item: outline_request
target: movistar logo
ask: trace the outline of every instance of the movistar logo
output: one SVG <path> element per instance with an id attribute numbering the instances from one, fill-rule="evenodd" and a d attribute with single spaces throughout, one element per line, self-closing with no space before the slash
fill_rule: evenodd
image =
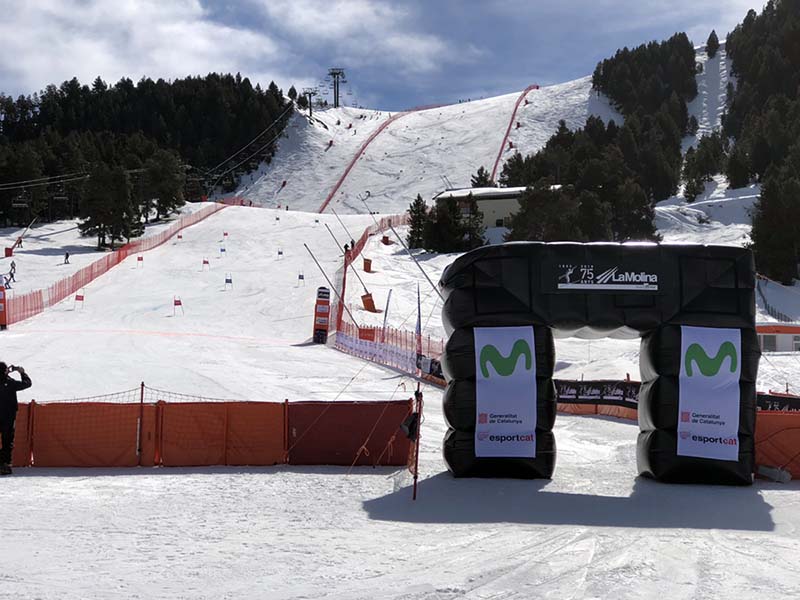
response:
<path id="1" fill-rule="evenodd" d="M 488 365 L 491 364 L 498 375 L 505 377 L 509 376 L 514 373 L 520 356 L 525 356 L 525 370 L 531 370 L 533 357 L 531 349 L 528 343 L 524 339 L 519 339 L 514 343 L 509 357 L 504 357 L 497 349 L 494 345 L 488 344 L 481 349 L 480 354 L 480 367 L 484 378 L 489 378 L 489 374 Z"/>
<path id="2" fill-rule="evenodd" d="M 693 362 L 699 369 L 703 376 L 708 377 L 716 376 L 719 372 L 725 359 L 730 357 L 730 372 L 735 374 L 737 367 L 737 353 L 735 345 L 731 341 L 727 341 L 721 344 L 716 354 L 711 359 L 706 353 L 704 348 L 699 343 L 693 343 L 687 348 L 685 356 L 685 369 L 688 376 L 692 377 L 694 374 L 692 367 Z"/>

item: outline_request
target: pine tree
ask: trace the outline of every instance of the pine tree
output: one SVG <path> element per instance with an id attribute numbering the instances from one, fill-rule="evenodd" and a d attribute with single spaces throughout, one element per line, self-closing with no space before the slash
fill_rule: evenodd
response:
<path id="1" fill-rule="evenodd" d="M 113 251 L 115 241 L 129 240 L 142 234 L 144 230 L 141 220 L 140 212 L 132 197 L 130 179 L 126 171 L 117 165 L 109 174 L 109 182 L 111 186 L 109 191 L 108 202 L 110 206 L 109 221 L 107 229 L 111 244 L 111 248 Z"/>
<path id="2" fill-rule="evenodd" d="M 296 101 L 296 100 L 298 96 L 297 92 L 294 86 L 292 85 L 289 89 L 287 93 L 287 95 L 292 101 Z"/>
<path id="3" fill-rule="evenodd" d="M 464 247 L 464 228 L 461 221 L 461 212 L 458 205 L 458 201 L 451 197 L 437 201 L 436 207 L 429 215 L 425 233 L 425 247 L 433 252 L 446 253 L 462 251 Z"/>
<path id="4" fill-rule="evenodd" d="M 479 247 L 485 244 L 484 234 L 486 229 L 483 223 L 483 213 L 479 210 L 477 202 L 474 196 L 470 193 L 467 200 L 468 204 L 468 214 L 462 217 L 464 233 L 464 242 L 467 250 Z"/>
<path id="5" fill-rule="evenodd" d="M 706 46 L 707 54 L 709 58 L 714 58 L 720 46 L 719 40 L 715 31 L 713 28 L 707 40 Z"/>
<path id="6" fill-rule="evenodd" d="M 736 144 L 731 151 L 727 159 L 726 172 L 726 176 L 730 187 L 735 189 L 747 186 L 750 180 L 749 161 L 747 153 L 742 144 Z"/>
<path id="7" fill-rule="evenodd" d="M 425 229 L 427 217 L 427 207 L 421 195 L 419 193 L 416 198 L 410 205 L 408 210 L 409 220 L 409 230 L 406 241 L 409 248 L 421 248 L 425 247 Z"/>
<path id="8" fill-rule="evenodd" d="M 687 131 L 688 134 L 693 136 L 696 135 L 699 128 L 699 124 L 695 115 L 691 115 L 688 122 Z"/>
<path id="9" fill-rule="evenodd" d="M 111 202 L 107 198 L 112 194 L 114 185 L 111 169 L 105 163 L 94 163 L 91 167 L 81 207 L 81 213 L 84 219 L 78 226 L 81 234 L 85 236 L 92 235 L 97 235 L 97 249 L 101 250 L 105 246 L 113 211 Z"/>
<path id="10" fill-rule="evenodd" d="M 491 179 L 489 172 L 482 166 L 480 166 L 476 174 L 471 177 L 471 187 L 474 188 L 489 187 L 493 187 L 494 183 Z"/>
<path id="11" fill-rule="evenodd" d="M 156 220 L 166 216 L 175 211 L 185 203 L 183 196 L 185 181 L 185 172 L 181 163 L 177 156 L 171 152 L 158 149 L 145 164 L 145 197 L 155 199 Z"/>
<path id="12" fill-rule="evenodd" d="M 705 185 L 702 179 L 695 177 L 686 180 L 683 195 L 687 202 L 693 202 L 699 195 L 703 193 L 705 189 Z"/>
<path id="13" fill-rule="evenodd" d="M 520 210 L 512 216 L 511 229 L 507 237 L 509 241 L 529 240 L 534 241 L 551 241 L 572 240 L 583 241 L 585 237 L 579 226 L 580 218 L 579 205 L 571 187 L 567 186 L 560 189 L 552 189 L 552 179 L 543 179 L 534 186 L 526 190 L 519 198 Z"/>
<path id="14" fill-rule="evenodd" d="M 796 178 L 787 177 L 787 173 L 771 173 L 763 183 L 760 197 L 755 207 L 752 233 L 757 269 L 762 273 L 787 285 L 791 284 L 797 275 L 797 263 L 798 255 L 797 240 L 798 228 L 795 224 L 798 216 L 795 206 L 800 189 L 800 181 Z"/>
<path id="15" fill-rule="evenodd" d="M 577 225 L 587 241 L 610 241 L 614 239 L 612 228 L 612 218 L 613 212 L 610 204 L 602 200 L 598 194 L 584 189 L 579 194 L 577 199 L 579 204 Z"/>
<path id="16" fill-rule="evenodd" d="M 617 241 L 643 241 L 660 239 L 654 227 L 654 208 L 644 189 L 632 179 L 627 179 L 619 188 L 616 195 L 617 201 L 614 206 L 615 220 L 614 228 Z"/>

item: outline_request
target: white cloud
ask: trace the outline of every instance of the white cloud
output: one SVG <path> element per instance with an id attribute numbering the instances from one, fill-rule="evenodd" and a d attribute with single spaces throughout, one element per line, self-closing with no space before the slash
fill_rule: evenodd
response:
<path id="1" fill-rule="evenodd" d="M 99 75 L 112 83 L 124 76 L 137 80 L 143 76 L 173 78 L 207 73 L 211 71 L 228 72 L 245 71 L 248 66 L 257 66 L 259 71 L 265 73 L 282 62 L 279 46 L 267 35 L 241 28 L 237 29 L 212 21 L 197 0 L 114 0 L 38 0 L 34 2 L 16 2 L 0 0 L 0 13 L 5 16 L 0 23 L 0 35 L 4 48 L 0 61 L 0 89 L 27 92 L 37 91 L 49 83 L 59 83 L 74 76 L 87 83 Z M 276 67 L 276 73 L 267 79 L 281 79 L 281 71 Z"/>
<path id="2" fill-rule="evenodd" d="M 412 12 L 406 7 L 370 0 L 250 0 L 253 5 L 259 7 L 275 27 L 285 31 L 298 46 L 314 49 L 315 53 L 328 52 L 330 59 L 355 68 L 376 67 L 395 68 L 405 75 L 437 72 L 448 63 L 460 63 L 474 59 L 479 54 L 472 46 L 458 48 L 438 36 L 419 32 L 422 16 Z"/>

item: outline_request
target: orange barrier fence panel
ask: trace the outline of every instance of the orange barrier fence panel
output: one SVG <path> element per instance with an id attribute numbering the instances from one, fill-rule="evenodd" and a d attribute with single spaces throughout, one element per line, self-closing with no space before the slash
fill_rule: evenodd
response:
<path id="1" fill-rule="evenodd" d="M 30 405 L 20 403 L 16 418 L 15 427 L 15 436 L 14 447 L 12 455 L 12 465 L 16 467 L 24 467 L 30 465 L 30 432 L 29 427 L 30 409 Z"/>
<path id="2" fill-rule="evenodd" d="M 597 404 L 583 404 L 561 403 L 557 403 L 557 411 L 561 413 L 577 415 L 592 415 L 597 414 Z"/>
<path id="3" fill-rule="evenodd" d="M 601 405 L 603 404 L 597 406 L 597 414 L 607 416 L 638 422 L 638 412 L 636 409 L 622 406 L 608 405 Z"/>
<path id="4" fill-rule="evenodd" d="M 164 403 L 160 405 L 160 434 L 161 440 L 160 457 L 163 466 L 205 466 L 225 464 L 226 426 L 226 407 L 224 403 L 212 403 L 192 402 L 190 403 Z"/>
<path id="5" fill-rule="evenodd" d="M 284 462 L 284 431 L 285 409 L 284 403 L 252 402 L 227 402 L 227 432 L 226 465 L 272 465 Z"/>
<path id="6" fill-rule="evenodd" d="M 800 412 L 786 412 L 758 411 L 756 420 L 755 443 L 756 464 L 784 468 L 790 472 L 793 478 L 800 478 Z"/>
<path id="7" fill-rule="evenodd" d="M 140 410 L 139 404 L 124 404 L 89 402 L 76 403 L 36 404 L 34 409 L 32 438 L 33 442 L 33 464 L 38 467 L 113 467 L 134 466 L 138 465 L 137 446 Z"/>
<path id="8" fill-rule="evenodd" d="M 401 466 L 407 464 L 411 443 L 401 430 L 400 425 L 412 410 L 412 400 L 383 402 L 293 402 L 288 405 L 288 463 L 295 465 L 386 465 Z"/>

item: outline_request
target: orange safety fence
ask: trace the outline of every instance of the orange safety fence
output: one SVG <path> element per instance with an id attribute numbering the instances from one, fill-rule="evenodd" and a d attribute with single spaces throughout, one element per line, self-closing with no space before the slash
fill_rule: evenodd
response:
<path id="1" fill-rule="evenodd" d="M 636 409 L 622 406 L 600 404 L 558 403 L 557 408 L 558 412 L 565 414 L 580 415 L 594 415 L 609 416 L 622 419 L 636 421 L 638 420 L 638 413 Z"/>
<path id="2" fill-rule="evenodd" d="M 800 412 L 791 412 L 765 411 L 757 411 L 755 440 L 756 464 L 781 468 L 789 471 L 793 478 L 800 478 Z"/>
<path id="3" fill-rule="evenodd" d="M 285 404 L 264 402 L 178 403 L 159 402 L 161 439 L 160 452 L 161 463 L 165 466 L 252 465 L 272 465 L 284 462 L 284 432 Z"/>
<path id="4" fill-rule="evenodd" d="M 30 463 L 30 439 L 31 439 L 29 426 L 30 416 L 28 405 L 20 403 L 16 418 L 15 431 L 15 440 L 12 455 L 12 466 L 28 466 Z"/>
<path id="5" fill-rule="evenodd" d="M 33 404 L 33 425 L 31 437 L 34 462 L 37 467 L 128 467 L 154 464 L 155 436 L 155 409 L 154 405 L 124 404 L 98 402 L 74 403 Z M 139 455 L 139 443 L 140 435 L 142 440 L 142 460 Z"/>
<path id="6" fill-rule="evenodd" d="M 317 465 L 322 464 L 352 466 L 407 466 L 411 445 L 410 440 L 400 432 L 400 425 L 413 410 L 413 401 L 409 399 L 404 401 L 372 402 L 296 402 L 288 404 L 288 463 L 294 465 Z"/>
<path id="7" fill-rule="evenodd" d="M 166 229 L 154 235 L 135 240 L 114 251 L 109 253 L 71 275 L 56 282 L 44 289 L 34 290 L 22 295 L 8 298 L 4 315 L 5 321 L 2 325 L 9 325 L 22 321 L 38 314 L 68 297 L 111 269 L 131 255 L 150 250 L 164 243 L 179 231 L 197 223 L 226 207 L 226 204 L 216 203 L 184 216 L 175 221 Z"/>
<path id="8" fill-rule="evenodd" d="M 107 467 L 309 464 L 351 465 L 406 465 L 411 444 L 399 427 L 410 411 L 411 401 L 339 402 L 269 402 L 223 401 L 156 390 L 142 386 L 138 389 L 76 401 L 33 402 L 20 405 L 17 417 L 13 465 L 43 467 Z"/>

